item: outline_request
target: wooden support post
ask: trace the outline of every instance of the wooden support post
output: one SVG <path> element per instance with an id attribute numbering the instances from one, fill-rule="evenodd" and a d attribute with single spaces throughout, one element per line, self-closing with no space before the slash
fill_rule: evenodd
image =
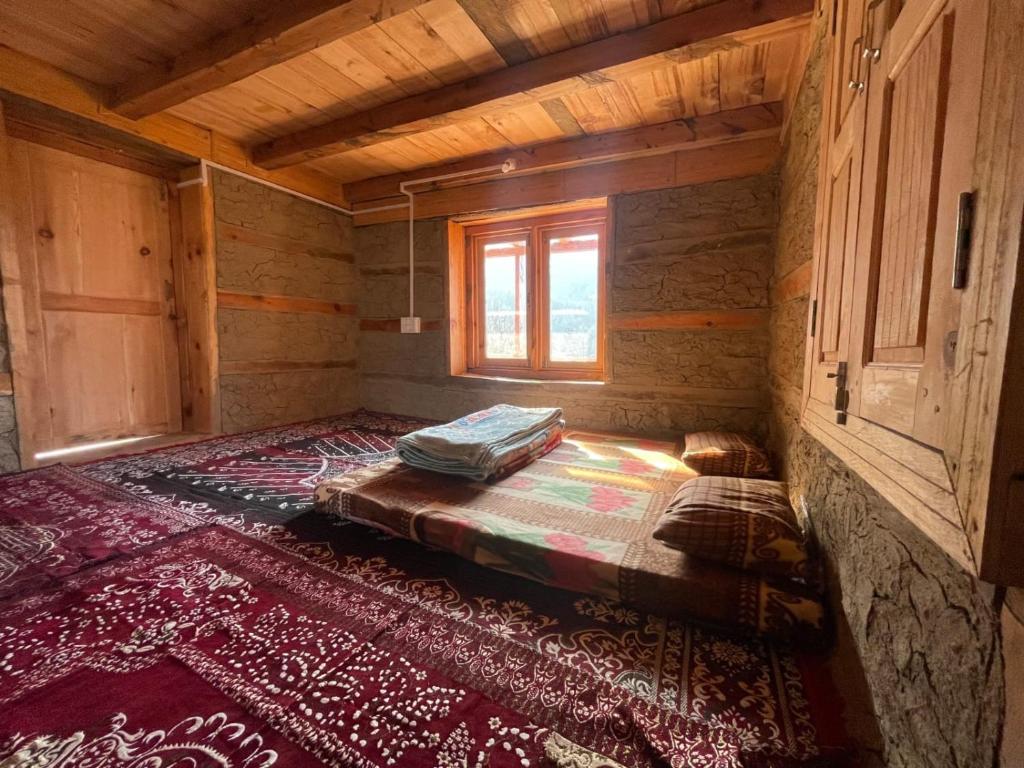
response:
<path id="1" fill-rule="evenodd" d="M 212 182 L 206 178 L 202 183 L 195 183 L 179 188 L 170 184 L 177 211 L 172 210 L 172 225 L 175 229 L 175 273 L 182 383 L 183 428 L 188 432 L 215 434 L 222 432 L 219 389 L 219 353 L 216 318 L 217 308 L 216 257 Z M 198 181 L 198 168 L 183 173 L 182 181 Z"/>

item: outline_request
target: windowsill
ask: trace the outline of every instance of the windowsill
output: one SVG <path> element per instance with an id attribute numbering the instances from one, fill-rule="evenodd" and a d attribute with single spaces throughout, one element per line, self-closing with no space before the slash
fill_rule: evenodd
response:
<path id="1" fill-rule="evenodd" d="M 587 380 L 544 378 L 524 378 L 464 372 L 466 373 L 452 374 L 453 378 L 460 378 L 507 383 L 520 384 L 564 385 L 604 386 L 607 382 L 603 380 Z"/>

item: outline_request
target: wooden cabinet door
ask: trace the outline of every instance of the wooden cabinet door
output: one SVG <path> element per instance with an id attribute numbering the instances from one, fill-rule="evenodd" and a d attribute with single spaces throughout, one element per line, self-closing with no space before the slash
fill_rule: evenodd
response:
<path id="1" fill-rule="evenodd" d="M 822 167 L 819 184 L 816 267 L 812 290 L 812 338 L 809 344 L 805 392 L 823 410 L 844 410 L 846 382 L 842 368 L 848 358 L 854 270 L 860 208 L 864 129 L 866 113 L 865 84 L 859 77 L 867 65 L 862 54 L 864 39 L 865 0 L 840 0 L 834 8 L 832 52 L 829 71 L 830 90 L 826 99 L 822 148 Z"/>
<path id="2" fill-rule="evenodd" d="M 939 448 L 945 421 L 947 381 L 952 372 L 959 315 L 959 292 L 951 287 L 959 194 L 970 190 L 977 133 L 987 0 L 907 0 L 882 38 L 879 56 L 869 75 L 862 209 L 853 302 L 860 309 L 853 319 L 850 366 L 850 413 Z"/>
<path id="3" fill-rule="evenodd" d="M 15 370 L 31 368 L 35 375 L 29 391 L 20 390 L 20 414 L 28 412 L 35 453 L 119 437 L 180 432 L 181 414 L 177 332 L 174 316 L 173 273 L 167 191 L 164 180 L 19 140 L 9 141 L 9 165 L 18 193 L 15 197 L 21 282 L 31 312 L 25 318 L 32 341 L 27 360 L 15 361 Z"/>
<path id="4" fill-rule="evenodd" d="M 833 12 L 832 27 L 832 53 L 829 80 L 829 95 L 828 139 L 830 143 L 839 143 L 849 120 L 859 119 L 854 113 L 854 106 L 865 99 L 867 62 L 864 56 L 865 43 L 867 32 L 865 24 L 868 13 L 868 0 L 836 0 Z M 863 116 L 858 117 L 863 122 Z"/>
<path id="5" fill-rule="evenodd" d="M 863 143 L 848 129 L 842 138 L 823 159 L 825 165 L 821 181 L 823 189 L 819 202 L 822 225 L 819 229 L 818 255 L 812 295 L 812 332 L 806 390 L 810 398 L 832 409 L 844 410 L 845 377 L 841 366 L 848 358 L 855 253 L 860 203 L 860 180 Z"/>

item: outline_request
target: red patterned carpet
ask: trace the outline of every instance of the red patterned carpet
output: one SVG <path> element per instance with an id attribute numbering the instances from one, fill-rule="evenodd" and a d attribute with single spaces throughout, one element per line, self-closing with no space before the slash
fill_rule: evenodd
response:
<path id="1" fill-rule="evenodd" d="M 702 766 L 837 765 L 837 703 L 822 683 L 820 662 L 765 643 L 646 614 L 601 600 L 549 589 L 350 524 L 329 520 L 307 510 L 306 489 L 318 474 L 381 458 L 395 437 L 419 424 L 369 413 L 233 437 L 70 469 L 54 468 L 0 478 L 0 764 L 30 766 L 532 766 L 543 765 Z"/>

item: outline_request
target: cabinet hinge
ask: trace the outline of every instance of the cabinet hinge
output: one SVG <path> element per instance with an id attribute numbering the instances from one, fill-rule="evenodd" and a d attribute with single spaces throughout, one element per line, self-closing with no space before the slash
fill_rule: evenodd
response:
<path id="1" fill-rule="evenodd" d="M 952 277 L 952 289 L 962 289 L 966 288 L 970 261 L 970 251 L 974 218 L 975 196 L 973 191 L 961 192 L 958 201 Z"/>
<path id="2" fill-rule="evenodd" d="M 813 299 L 811 307 L 810 331 L 810 335 L 812 338 L 816 336 L 816 331 L 817 311 L 818 303 L 817 299 Z"/>

